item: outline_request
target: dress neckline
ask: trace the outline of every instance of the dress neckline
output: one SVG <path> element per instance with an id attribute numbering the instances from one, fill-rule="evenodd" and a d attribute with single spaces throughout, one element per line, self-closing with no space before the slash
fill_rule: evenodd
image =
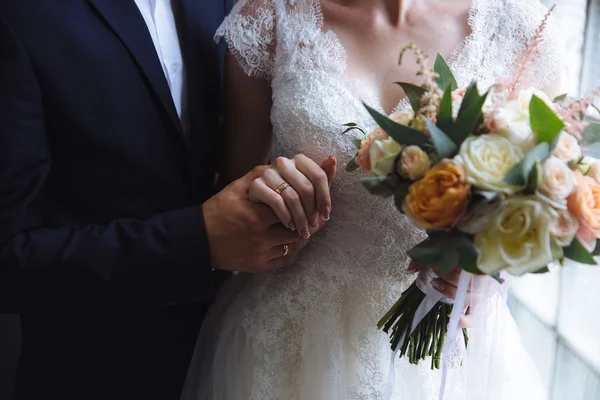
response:
<path id="1" fill-rule="evenodd" d="M 344 82 L 353 82 L 353 92 L 362 92 L 363 96 L 376 102 L 369 105 L 388 116 L 403 109 L 409 105 L 406 97 L 403 97 L 397 105 L 392 110 L 389 114 L 384 109 L 380 98 L 373 89 L 363 84 L 360 78 L 350 78 L 346 77 L 348 66 L 346 50 L 337 33 L 332 29 L 324 30 L 325 20 L 321 5 L 321 0 L 308 0 L 313 3 L 313 7 L 317 23 L 317 27 L 321 34 L 330 36 L 339 53 L 343 55 L 338 62 L 342 63 L 341 68 Z M 470 33 L 462 39 L 460 43 L 452 50 L 450 58 L 446 60 L 451 69 L 454 71 L 454 66 L 468 44 L 476 38 L 477 30 L 474 22 L 476 14 L 480 11 L 482 0 L 472 0 L 469 12 L 467 23 L 470 29 Z M 358 99 L 362 101 L 366 99 Z"/>

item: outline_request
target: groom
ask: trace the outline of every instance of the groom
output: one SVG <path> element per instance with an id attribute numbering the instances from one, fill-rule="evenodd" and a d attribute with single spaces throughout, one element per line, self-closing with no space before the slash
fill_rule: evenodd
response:
<path id="1" fill-rule="evenodd" d="M 227 10 L 226 0 L 0 0 L 0 312 L 21 313 L 23 340 L 18 382 L 18 399 L 83 400 L 178 399 L 205 308 L 213 300 L 220 270 L 260 271 L 289 264 L 303 245 L 296 234 L 276 224 L 278 218 L 267 208 L 248 202 L 247 187 L 260 170 L 250 174 L 215 194 L 215 174 L 221 160 L 221 138 L 219 127 L 221 80 L 219 50 L 211 39 Z M 290 254 L 267 265 L 265 256 L 277 249 L 283 254 L 283 244 L 290 244 Z"/>

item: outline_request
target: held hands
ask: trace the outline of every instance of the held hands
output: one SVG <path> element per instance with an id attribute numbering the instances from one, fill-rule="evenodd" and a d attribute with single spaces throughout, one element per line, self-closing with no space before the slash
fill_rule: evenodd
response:
<path id="1" fill-rule="evenodd" d="M 329 221 L 331 214 L 331 205 L 330 186 L 336 174 L 336 161 L 334 157 L 330 157 L 322 162 L 320 166 L 308 157 L 301 154 L 289 159 L 281 157 L 276 159 L 271 168 L 265 169 L 262 175 L 251 183 L 249 193 L 249 199 L 254 202 L 266 204 L 275 212 L 282 224 L 293 231 L 297 231 L 300 237 L 306 240 L 310 238 L 312 230 L 319 229 L 322 221 Z"/>
<path id="2" fill-rule="evenodd" d="M 296 174 L 300 171 L 282 168 L 290 187 L 280 193 L 288 192 L 285 199 L 274 191 L 283 182 L 283 178 L 273 190 L 269 185 L 268 192 L 264 192 L 266 180 L 262 179 L 266 174 L 272 183 L 278 177 L 279 171 L 266 172 L 278 167 L 264 166 L 258 167 L 242 178 L 234 182 L 203 204 L 203 212 L 213 265 L 215 269 L 252 273 L 256 273 L 283 267 L 293 262 L 299 251 L 307 244 L 310 231 L 302 236 L 290 229 L 290 221 L 306 228 L 308 221 L 313 222 L 309 226 L 314 226 L 314 216 L 320 214 L 322 218 L 317 218 L 316 229 L 320 227 L 321 219 L 330 218 L 331 202 L 329 195 L 329 185 L 335 176 L 335 159 L 331 158 L 323 162 L 323 169 L 304 156 L 299 156 L 291 160 L 280 160 L 275 164 L 282 165 L 288 161 L 296 163 L 297 158 L 300 167 L 313 178 L 308 183 Z M 311 207 L 305 210 L 302 200 Z M 306 185 L 302 188 L 298 187 L 299 181 Z M 293 189 L 292 181 L 299 191 Z M 287 208 L 288 201 L 293 211 Z M 250 185 L 254 188 L 250 196 Z M 325 176 L 325 186 L 321 185 Z M 281 225 L 284 220 L 287 226 Z M 317 189 L 313 184 L 314 179 Z"/>

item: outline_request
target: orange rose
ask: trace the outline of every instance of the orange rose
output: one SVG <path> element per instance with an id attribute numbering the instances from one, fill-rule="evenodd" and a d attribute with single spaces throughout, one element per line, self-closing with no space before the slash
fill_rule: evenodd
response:
<path id="1" fill-rule="evenodd" d="M 410 186 L 409 193 L 406 198 L 403 207 L 404 212 L 414 225 L 423 229 L 436 230 L 451 229 L 463 218 L 467 210 L 470 197 L 470 186 L 467 181 L 466 174 L 462 166 L 451 160 L 443 160 L 426 173 L 424 177 Z"/>
<path id="2" fill-rule="evenodd" d="M 596 182 L 592 177 L 582 175 L 580 172 L 576 172 L 577 183 L 575 192 L 568 197 L 568 209 L 578 220 L 580 224 L 587 228 L 588 232 L 593 233 L 595 237 L 600 237 L 600 183 Z"/>

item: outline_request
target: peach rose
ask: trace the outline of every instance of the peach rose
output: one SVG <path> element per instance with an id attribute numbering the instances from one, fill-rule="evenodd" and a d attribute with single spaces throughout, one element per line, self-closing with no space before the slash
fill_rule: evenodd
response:
<path id="1" fill-rule="evenodd" d="M 551 199 L 558 202 L 562 203 L 564 208 L 564 202 L 569 195 L 573 192 L 576 182 L 575 174 L 564 161 L 555 156 L 551 156 L 543 163 L 542 176 L 542 181 L 539 188 L 540 191 Z"/>
<path id="2" fill-rule="evenodd" d="M 600 236 L 600 184 L 590 177 L 584 175 L 576 171 L 577 185 L 575 191 L 568 198 L 567 203 L 569 211 L 577 218 L 580 224 L 580 230 L 584 230 L 588 236 L 592 235 L 597 238 Z"/>
<path id="3" fill-rule="evenodd" d="M 579 229 L 579 224 L 577 218 L 571 214 L 568 210 L 562 210 L 557 210 L 557 216 L 550 225 L 550 232 L 558 244 L 562 247 L 570 245 Z"/>
<path id="4" fill-rule="evenodd" d="M 465 171 L 459 163 L 447 159 L 442 161 L 429 170 L 422 179 L 412 184 L 403 205 L 403 211 L 415 226 L 424 229 L 439 230 L 452 228 L 463 218 L 466 213 L 470 198 L 471 188 L 467 181 Z"/>

